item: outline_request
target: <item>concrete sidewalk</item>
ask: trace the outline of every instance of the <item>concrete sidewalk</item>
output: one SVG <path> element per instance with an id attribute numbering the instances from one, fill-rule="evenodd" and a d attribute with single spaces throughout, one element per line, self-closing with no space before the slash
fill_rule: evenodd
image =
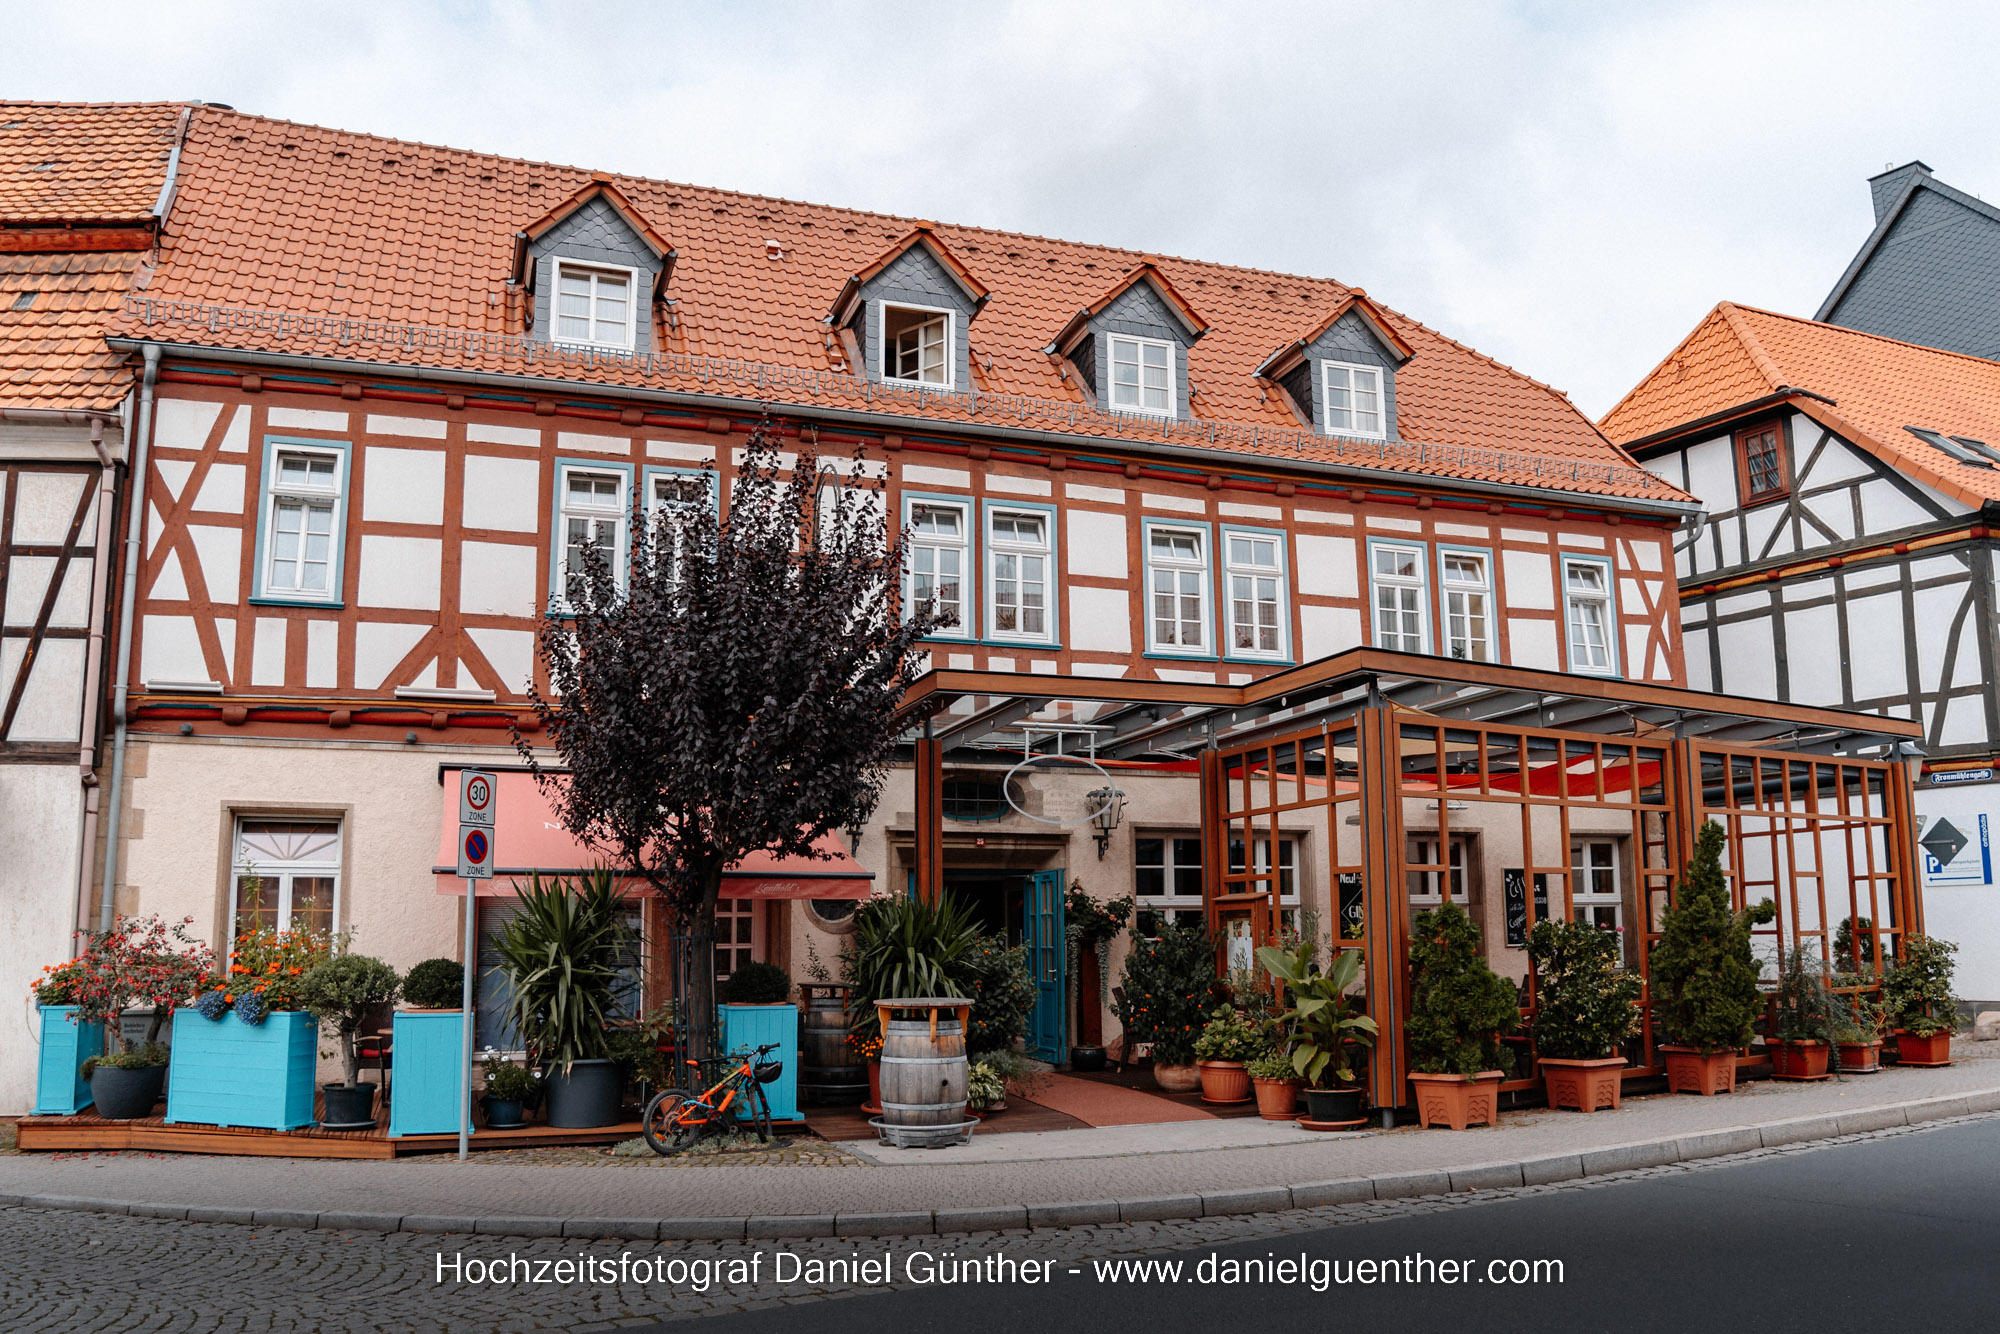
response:
<path id="1" fill-rule="evenodd" d="M 886 1150 L 845 1166 L 745 1166 L 714 1158 L 614 1159 L 583 1165 L 419 1158 L 387 1162 L 342 1162 L 146 1154 L 0 1155 L 0 1206 L 23 1204 L 281 1226 L 654 1238 L 888 1235 L 1191 1217 L 1537 1184 L 1999 1110 L 2000 1052 L 1982 1043 L 1946 1070 L 1899 1069 L 1806 1086 L 1758 1082 L 1717 1098 L 1665 1095 L 1629 1099 L 1621 1112 L 1584 1114 L 1537 1109 L 1504 1113 L 1501 1127 L 1460 1132 L 1411 1129 L 1327 1137 L 1273 1123 L 1190 1123 L 994 1136 L 957 1161 L 946 1151 L 906 1151 L 888 1168 Z"/>

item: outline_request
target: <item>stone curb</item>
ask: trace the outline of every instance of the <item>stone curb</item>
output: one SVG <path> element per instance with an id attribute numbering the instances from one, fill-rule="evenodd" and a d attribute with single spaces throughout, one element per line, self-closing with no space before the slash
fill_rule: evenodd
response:
<path id="1" fill-rule="evenodd" d="M 913 1211 L 725 1218 L 645 1219 L 433 1216 L 129 1202 L 60 1195 L 0 1193 L 0 1206 L 269 1227 L 355 1231 L 646 1241 L 743 1240 L 949 1235 L 954 1233 L 1192 1219 L 1544 1185 L 2000 1111 L 2000 1088 L 1871 1108 L 1705 1131 L 1527 1160 L 1345 1178 L 1298 1185 L 1139 1198 Z"/>

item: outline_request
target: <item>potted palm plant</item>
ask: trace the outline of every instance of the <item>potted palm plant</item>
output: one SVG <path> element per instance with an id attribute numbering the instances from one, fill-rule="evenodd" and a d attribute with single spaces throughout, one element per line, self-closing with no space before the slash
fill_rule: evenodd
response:
<path id="1" fill-rule="evenodd" d="M 1512 1067 L 1512 1053 L 1503 1049 L 1499 1038 L 1519 1025 L 1519 1003 L 1514 986 L 1493 972 L 1483 956 L 1479 929 L 1456 902 L 1420 912 L 1412 921 L 1409 949 L 1412 1000 L 1405 1030 L 1410 1056 L 1412 1084 L 1420 1120 L 1425 1127 L 1443 1124 L 1459 1130 L 1474 1122 L 1497 1125 L 1498 1086 Z"/>
<path id="2" fill-rule="evenodd" d="M 613 875 L 600 867 L 576 879 L 533 876 L 520 889 L 519 911 L 495 937 L 496 972 L 506 985 L 508 1014 L 531 1059 L 543 1072 L 546 1119 L 551 1127 L 584 1128 L 615 1124 L 619 1119 L 623 1076 L 612 1056 L 608 1023 L 614 1016 L 617 993 L 633 940 Z"/>
<path id="3" fill-rule="evenodd" d="M 1773 1065 L 1772 1078 L 1793 1081 L 1810 1081 L 1828 1078 L 1837 1002 L 1827 985 L 1825 973 L 1818 960 L 1803 947 L 1795 947 L 1782 955 L 1773 1002 L 1773 1022 L 1766 1044 Z"/>
<path id="4" fill-rule="evenodd" d="M 323 959 L 302 976 L 299 998 L 302 1007 L 318 1021 L 323 1032 L 337 1041 L 345 1082 L 322 1086 L 322 1129 L 363 1129 L 375 1126 L 375 1086 L 361 1083 L 355 1037 L 362 1024 L 396 999 L 402 983 L 394 969 L 378 958 L 342 952 Z"/>
<path id="5" fill-rule="evenodd" d="M 1758 987 L 1759 968 L 1749 943 L 1752 924 L 1769 921 L 1776 910 L 1768 898 L 1753 909 L 1733 911 L 1720 863 L 1725 834 L 1721 825 L 1709 820 L 1697 835 L 1695 853 L 1662 921 L 1662 937 L 1653 949 L 1650 972 L 1655 1019 L 1667 1042 L 1662 1045 L 1670 1091 L 1696 1092 L 1705 1096 L 1735 1089 L 1735 1053 L 1750 1042 L 1761 999 Z"/>
<path id="6" fill-rule="evenodd" d="M 1284 987 L 1291 1006 L 1276 1021 L 1287 1034 L 1292 1072 L 1303 1082 L 1310 1120 L 1318 1125 L 1357 1123 L 1365 1118 L 1355 1058 L 1358 1051 L 1371 1045 L 1377 1033 L 1377 1022 L 1362 1012 L 1362 998 L 1354 992 L 1364 958 L 1359 950 L 1336 950 L 1324 971 L 1315 962 L 1316 941 L 1306 935 L 1290 950 L 1268 945 L 1259 948 L 1258 959 L 1266 971 Z"/>
<path id="7" fill-rule="evenodd" d="M 1902 1065 L 1942 1066 L 1951 1064 L 1950 1040 L 1958 1021 L 1958 1003 L 1951 992 L 1957 946 L 1953 943 L 1922 935 L 1906 936 L 1899 958 L 1884 978 L 1884 1003 L 1897 1037 L 1897 1062 Z"/>
<path id="8" fill-rule="evenodd" d="M 1641 1017 L 1634 1005 L 1641 993 L 1641 982 L 1622 969 L 1617 934 L 1587 923 L 1544 921 L 1537 924 L 1529 937 L 1528 950 L 1536 981 L 1536 1010 L 1532 1028 L 1535 1050 L 1549 1106 L 1591 1112 L 1602 1106 L 1615 1110 L 1620 1107 L 1623 1068 L 1628 1064 L 1617 1048 L 1636 1030 Z"/>
<path id="9" fill-rule="evenodd" d="M 877 999 L 920 996 L 955 997 L 965 994 L 955 979 L 981 938 L 969 912 L 955 899 L 946 894 L 935 902 L 900 896 L 872 899 L 854 913 L 854 929 L 841 952 L 842 969 L 849 985 L 848 1000 L 849 1044 L 868 1068 L 870 1093 L 862 1110 L 880 1113 L 881 1035 Z"/>
<path id="10" fill-rule="evenodd" d="M 1245 1070 L 1245 1062 L 1256 1053 L 1261 1045 L 1260 1033 L 1250 1019 L 1232 1006 L 1219 1006 L 1212 1011 L 1193 1047 L 1199 1069 L 1203 1101 L 1231 1105 L 1247 1101 L 1252 1097 L 1250 1077 Z"/>

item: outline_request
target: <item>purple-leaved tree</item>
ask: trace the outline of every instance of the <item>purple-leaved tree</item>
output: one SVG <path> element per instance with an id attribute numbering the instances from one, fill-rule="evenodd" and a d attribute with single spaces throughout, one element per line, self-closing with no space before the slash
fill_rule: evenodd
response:
<path id="1" fill-rule="evenodd" d="M 920 641 L 946 623 L 932 599 L 906 607 L 901 578 L 905 532 L 889 532 L 881 478 L 822 469 L 815 446 L 802 442 L 790 468 L 777 452 L 778 432 L 768 416 L 750 436 L 724 509 L 717 502 L 718 473 L 673 474 L 675 490 L 636 499 L 623 524 L 570 518 L 561 536 L 566 598 L 546 613 L 537 638 L 549 689 L 531 691 L 532 706 L 562 766 L 547 766 L 518 731 L 513 740 L 565 828 L 659 891 L 680 927 L 698 942 L 683 1014 L 683 1039 L 705 1047 L 713 1013 L 713 926 L 724 870 L 753 852 L 816 858 L 815 839 L 864 822 L 878 802 L 898 729 L 895 712 L 925 659 Z"/>

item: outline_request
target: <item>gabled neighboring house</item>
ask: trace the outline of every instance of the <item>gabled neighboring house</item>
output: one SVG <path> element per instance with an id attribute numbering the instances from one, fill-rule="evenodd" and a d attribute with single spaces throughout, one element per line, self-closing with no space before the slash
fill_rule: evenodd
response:
<path id="1" fill-rule="evenodd" d="M 2000 999 L 2000 902 L 1995 899 L 1988 825 L 2000 825 L 2000 623 L 1995 546 L 2000 517 L 2000 362 L 1723 302 L 1601 421 L 1603 428 L 1647 467 L 1704 502 L 1706 519 L 1675 546 L 1690 684 L 1733 694 L 1875 712 L 1922 722 L 1926 777 L 1916 794 L 1925 859 L 1927 929 L 1962 944 L 1959 989 L 1970 998 Z"/>
<path id="2" fill-rule="evenodd" d="M 1913 161 L 1869 179 L 1875 226 L 1815 315 L 1816 320 L 1918 344 L 1988 358 L 2000 358 L 2000 208 L 1937 180 L 1922 161 Z"/>
<path id="3" fill-rule="evenodd" d="M 100 744 L 105 728 L 107 642 L 117 630 L 109 615 L 134 378 L 127 355 L 107 348 L 102 330 L 146 270 L 171 198 L 175 155 L 188 110 L 178 105 L 52 106 L 0 102 L 0 965 L 0 994 L 17 1002 L 43 965 L 73 953 L 75 933 L 96 927 L 92 873 L 104 813 Z M 0 1114 L 26 1111 L 33 1093 L 33 1061 L 0 1061 Z"/>

